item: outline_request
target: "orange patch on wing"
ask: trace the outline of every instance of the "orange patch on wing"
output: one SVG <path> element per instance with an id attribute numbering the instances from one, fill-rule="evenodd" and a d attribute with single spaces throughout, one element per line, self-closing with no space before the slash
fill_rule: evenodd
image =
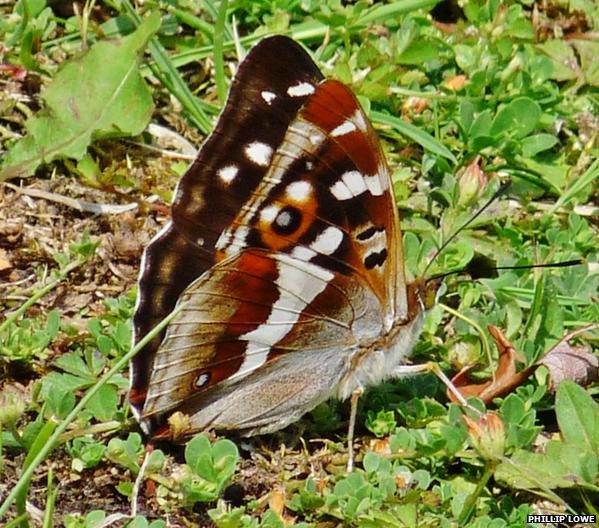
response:
<path id="1" fill-rule="evenodd" d="M 143 405 L 146 399 L 147 393 L 147 389 L 141 389 L 131 388 L 129 395 L 129 402 L 133 405 L 137 407 Z"/>
<path id="2" fill-rule="evenodd" d="M 282 235 L 278 234 L 273 228 L 273 222 L 262 219 L 258 221 L 262 241 L 266 247 L 273 251 L 281 251 L 297 243 L 310 227 L 314 221 L 318 205 L 317 201 L 313 196 L 305 200 L 296 200 L 283 195 L 274 202 L 281 210 L 287 206 L 295 208 L 301 215 L 300 223 L 294 231 L 288 234 Z"/>

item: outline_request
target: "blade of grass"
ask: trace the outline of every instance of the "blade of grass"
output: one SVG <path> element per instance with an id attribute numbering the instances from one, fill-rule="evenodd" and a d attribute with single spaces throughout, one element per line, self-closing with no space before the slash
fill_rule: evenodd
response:
<path id="1" fill-rule="evenodd" d="M 9 522 L 5 525 L 4 524 L 4 528 L 15 528 L 19 526 L 22 521 L 26 521 L 28 518 L 28 514 L 24 514 L 18 516 Z"/>
<path id="2" fill-rule="evenodd" d="M 188 114 L 191 121 L 202 133 L 207 134 L 212 130 L 212 123 L 192 93 L 179 74 L 157 37 L 153 37 L 147 44 L 155 63 L 148 65 L 152 71 L 164 85 L 181 103 L 183 107 Z M 123 0 L 122 5 L 129 16 L 137 26 L 141 20 L 129 0 Z"/>
<path id="3" fill-rule="evenodd" d="M 40 430 L 29 450 L 23 464 L 23 469 L 25 470 L 30 466 L 37 455 L 47 443 L 52 433 L 55 429 L 57 425 L 55 422 L 47 421 Z M 18 514 L 26 513 L 26 502 L 31 476 L 25 480 L 15 496 L 15 501 Z M 27 528 L 28 524 L 27 521 L 21 522 L 21 528 Z"/>
<path id="4" fill-rule="evenodd" d="M 200 4 L 210 15 L 215 22 L 218 18 L 218 11 L 215 5 L 215 2 L 206 0 L 201 0 Z M 229 28 L 225 26 L 224 30 L 227 40 L 233 40 L 233 36 Z"/>
<path id="5" fill-rule="evenodd" d="M 51 466 L 48 471 L 47 484 L 47 500 L 44 515 L 42 528 L 53 528 L 54 524 L 53 521 L 53 517 L 58 490 L 54 484 L 53 471 Z"/>
<path id="6" fill-rule="evenodd" d="M 364 24 L 383 21 L 390 16 L 408 13 L 414 10 L 424 8 L 431 8 L 441 0 L 406 0 L 387 5 L 376 7 L 365 13 L 359 20 L 359 24 L 354 27 L 346 28 L 350 35 L 359 32 Z M 291 26 L 285 33 L 296 41 L 307 42 L 322 40 L 331 29 L 329 26 L 316 20 L 308 20 Z M 196 49 L 172 55 L 170 59 L 177 68 L 192 62 L 204 59 L 213 53 L 212 46 L 204 46 Z M 249 46 L 264 38 L 267 34 L 247 35 L 238 39 L 243 46 Z M 226 39 L 223 43 L 223 52 L 233 51 L 235 44 L 232 35 L 228 34 L 228 27 L 225 26 L 225 35 Z M 216 18 L 216 11 L 213 6 L 209 12 Z M 210 2 L 204 2 L 207 8 Z"/>
<path id="7" fill-rule="evenodd" d="M 411 12 L 420 9 L 428 9 L 433 7 L 442 0 L 403 0 L 400 2 L 394 2 L 380 6 L 375 6 L 365 12 L 359 19 L 359 24 L 367 24 L 379 20 Z"/>
<path id="8" fill-rule="evenodd" d="M 508 294 L 521 301 L 527 303 L 531 303 L 534 296 L 534 290 L 530 289 L 507 286 L 503 286 L 497 290 L 507 294 Z M 575 305 L 580 306 L 588 306 L 589 302 L 582 299 L 558 294 L 556 298 L 560 306 L 571 306 Z M 529 305 L 524 307 L 529 308 Z"/>
<path id="9" fill-rule="evenodd" d="M 426 132 L 407 122 L 399 118 L 376 111 L 371 111 L 370 116 L 375 123 L 391 126 L 400 133 L 408 137 L 430 152 L 443 157 L 457 164 L 457 160 L 453 154 L 443 144 Z"/>
<path id="10" fill-rule="evenodd" d="M 200 32 L 210 39 L 214 38 L 214 25 L 209 23 L 198 17 L 190 13 L 167 4 L 168 5 L 160 4 L 166 10 L 174 15 L 180 23 L 188 26 Z"/>
<path id="11" fill-rule="evenodd" d="M 308 21 L 291 27 L 286 34 L 295 40 L 303 42 L 310 41 L 315 41 L 323 38 L 326 34 L 328 26 L 316 21 Z M 213 45 L 208 45 L 170 56 L 171 63 L 176 67 L 182 67 L 192 62 L 204 60 L 213 54 Z M 239 38 L 239 43 L 247 48 L 268 35 L 266 33 L 261 35 L 247 35 Z M 223 43 L 223 52 L 227 52 L 235 50 L 235 40 L 227 38 Z M 142 73 L 147 76 L 149 66 L 145 66 L 145 72 L 142 66 Z"/>
<path id="12" fill-rule="evenodd" d="M 14 502 L 26 489 L 34 472 L 58 444 L 61 436 L 89 402 L 107 382 L 111 380 L 114 375 L 120 372 L 141 349 L 157 335 L 185 308 L 186 304 L 182 302 L 127 353 L 115 363 L 111 369 L 107 372 L 92 386 L 87 390 L 81 399 L 65 419 L 60 422 L 29 464 L 23 467 L 23 471 L 18 481 L 0 506 L 0 520 L 6 515 Z"/>
<path id="13" fill-rule="evenodd" d="M 227 84 L 224 69 L 224 54 L 223 50 L 224 34 L 228 4 L 228 0 L 221 0 L 217 16 L 214 32 L 214 38 L 213 42 L 214 54 L 215 78 L 218 96 L 221 104 L 224 104 L 227 94 Z"/>
<path id="14" fill-rule="evenodd" d="M 25 302 L 16 310 L 9 315 L 0 325 L 0 335 L 22 315 L 33 305 L 62 282 L 65 280 L 69 273 L 84 263 L 86 259 L 80 258 L 71 263 L 58 272 L 58 277 L 37 291 Z"/>
<path id="15" fill-rule="evenodd" d="M 591 185 L 599 176 L 599 158 L 593 162 L 583 174 L 573 180 L 569 188 L 565 190 L 547 214 L 552 215 L 560 208 L 567 205 L 571 202 L 575 195 L 582 191 L 586 187 Z"/>
<path id="16" fill-rule="evenodd" d="M 501 171 L 515 178 L 518 178 L 537 186 L 546 192 L 550 192 L 559 195 L 560 191 L 555 185 L 544 178 L 543 175 L 535 171 L 521 167 L 517 168 L 509 165 L 505 165 L 497 166 L 489 165 L 486 170 L 489 172 L 497 172 Z"/>

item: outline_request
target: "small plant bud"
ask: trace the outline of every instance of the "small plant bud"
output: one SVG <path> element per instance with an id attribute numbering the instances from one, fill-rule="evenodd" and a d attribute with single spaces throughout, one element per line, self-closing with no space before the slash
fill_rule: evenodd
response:
<path id="1" fill-rule="evenodd" d="M 25 401 L 21 399 L 18 395 L 12 392 L 2 391 L 0 394 L 0 425 L 4 428 L 10 429 L 14 428 L 25 410 Z"/>
<path id="2" fill-rule="evenodd" d="M 492 412 L 488 412 L 476 421 L 466 416 L 464 416 L 472 446 L 485 461 L 496 461 L 501 459 L 505 450 L 505 430 L 503 422 L 497 414 Z"/>
<path id="3" fill-rule="evenodd" d="M 481 168 L 479 164 L 481 158 L 477 157 L 458 174 L 458 183 L 459 193 L 458 204 L 462 206 L 469 206 L 476 202 L 482 193 L 488 182 L 488 176 Z"/>
<path id="4" fill-rule="evenodd" d="M 428 101 L 423 98 L 412 96 L 407 98 L 402 106 L 402 110 L 404 114 L 419 114 L 423 112 L 428 106 Z"/>

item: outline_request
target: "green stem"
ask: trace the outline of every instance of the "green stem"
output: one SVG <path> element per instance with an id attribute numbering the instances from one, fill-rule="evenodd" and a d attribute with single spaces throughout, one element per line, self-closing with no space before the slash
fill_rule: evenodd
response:
<path id="1" fill-rule="evenodd" d="M 42 528 L 53 528 L 53 516 L 58 489 L 54 486 L 53 477 L 53 472 L 51 466 L 48 471 L 47 482 L 47 500 L 44 515 Z"/>
<path id="2" fill-rule="evenodd" d="M 403 0 L 400 2 L 395 2 L 383 5 L 375 6 L 367 11 L 364 15 L 359 18 L 359 24 L 367 24 L 379 20 L 384 20 L 394 16 L 405 14 L 420 9 L 427 9 L 432 8 L 442 0 Z"/>
<path id="3" fill-rule="evenodd" d="M 221 104 L 224 104 L 227 93 L 227 88 L 224 67 L 224 34 L 228 2 L 227 0 L 221 0 L 216 20 L 213 44 L 214 54 L 215 77 L 218 96 Z"/>
<path id="4" fill-rule="evenodd" d="M 489 367 L 492 365 L 492 357 L 490 347 L 485 333 L 481 327 L 473 320 L 465 316 L 457 311 L 442 303 L 437 303 L 441 308 L 450 314 L 462 320 L 473 327 L 479 335 L 481 341 L 484 354 L 486 355 Z"/>
<path id="5" fill-rule="evenodd" d="M 37 468 L 57 445 L 61 436 L 89 402 L 108 381 L 116 374 L 121 371 L 140 350 L 166 327 L 175 316 L 185 307 L 185 302 L 178 306 L 156 326 L 124 356 L 90 388 L 86 392 L 78 403 L 65 419 L 61 421 L 40 450 L 23 471 L 17 483 L 0 506 L 0 519 L 6 515 L 14 501 L 25 488 Z"/>
<path id="6" fill-rule="evenodd" d="M 22 315 L 33 305 L 63 281 L 69 273 L 85 262 L 85 259 L 78 259 L 59 270 L 57 278 L 36 292 L 16 310 L 10 314 L 0 326 L 0 335 Z"/>
<path id="7" fill-rule="evenodd" d="M 22 515 L 20 515 L 5 525 L 5 528 L 15 528 L 19 526 L 21 522 L 26 521 L 28 518 L 28 514 L 26 513 Z"/>
<path id="8" fill-rule="evenodd" d="M 477 500 L 485 488 L 495 469 L 496 465 L 495 461 L 491 461 L 486 464 L 484 473 L 482 477 L 479 481 L 473 493 L 469 495 L 465 501 L 461 512 L 458 519 L 461 526 L 464 526 L 467 522 L 475 508 Z"/>
<path id="9" fill-rule="evenodd" d="M 180 22 L 202 33 L 211 40 L 214 36 L 214 27 L 213 25 L 194 15 L 185 11 L 174 7 L 168 4 L 160 3 L 161 7 L 175 15 Z"/>
<path id="10" fill-rule="evenodd" d="M 402 95 L 408 97 L 418 97 L 424 99 L 458 100 L 456 96 L 447 94 L 441 92 L 425 91 L 421 91 L 408 89 L 401 87 L 390 87 L 389 92 L 393 94 Z"/>

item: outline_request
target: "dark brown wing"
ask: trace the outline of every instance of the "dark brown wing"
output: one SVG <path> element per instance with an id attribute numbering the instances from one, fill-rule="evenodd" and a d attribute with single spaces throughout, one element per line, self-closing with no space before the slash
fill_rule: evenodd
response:
<path id="1" fill-rule="evenodd" d="M 305 51 L 289 38 L 277 36 L 265 39 L 252 49 L 240 66 L 233 82 L 227 102 L 214 131 L 202 146 L 195 161 L 183 177 L 177 189 L 172 207 L 172 219 L 147 247 L 142 260 L 139 284 L 138 302 L 134 316 L 134 339 L 137 343 L 166 315 L 172 310 L 184 289 L 214 263 L 215 245 L 223 230 L 229 226 L 253 191 L 262 179 L 268 167 L 261 159 L 266 149 L 276 150 L 282 141 L 290 124 L 314 86 L 322 79 L 322 75 Z M 134 358 L 131 367 L 131 385 L 130 400 L 134 410 L 139 413 L 144 403 L 156 351 L 163 337 L 159 335 Z M 244 147 L 251 147 L 252 161 Z"/>

